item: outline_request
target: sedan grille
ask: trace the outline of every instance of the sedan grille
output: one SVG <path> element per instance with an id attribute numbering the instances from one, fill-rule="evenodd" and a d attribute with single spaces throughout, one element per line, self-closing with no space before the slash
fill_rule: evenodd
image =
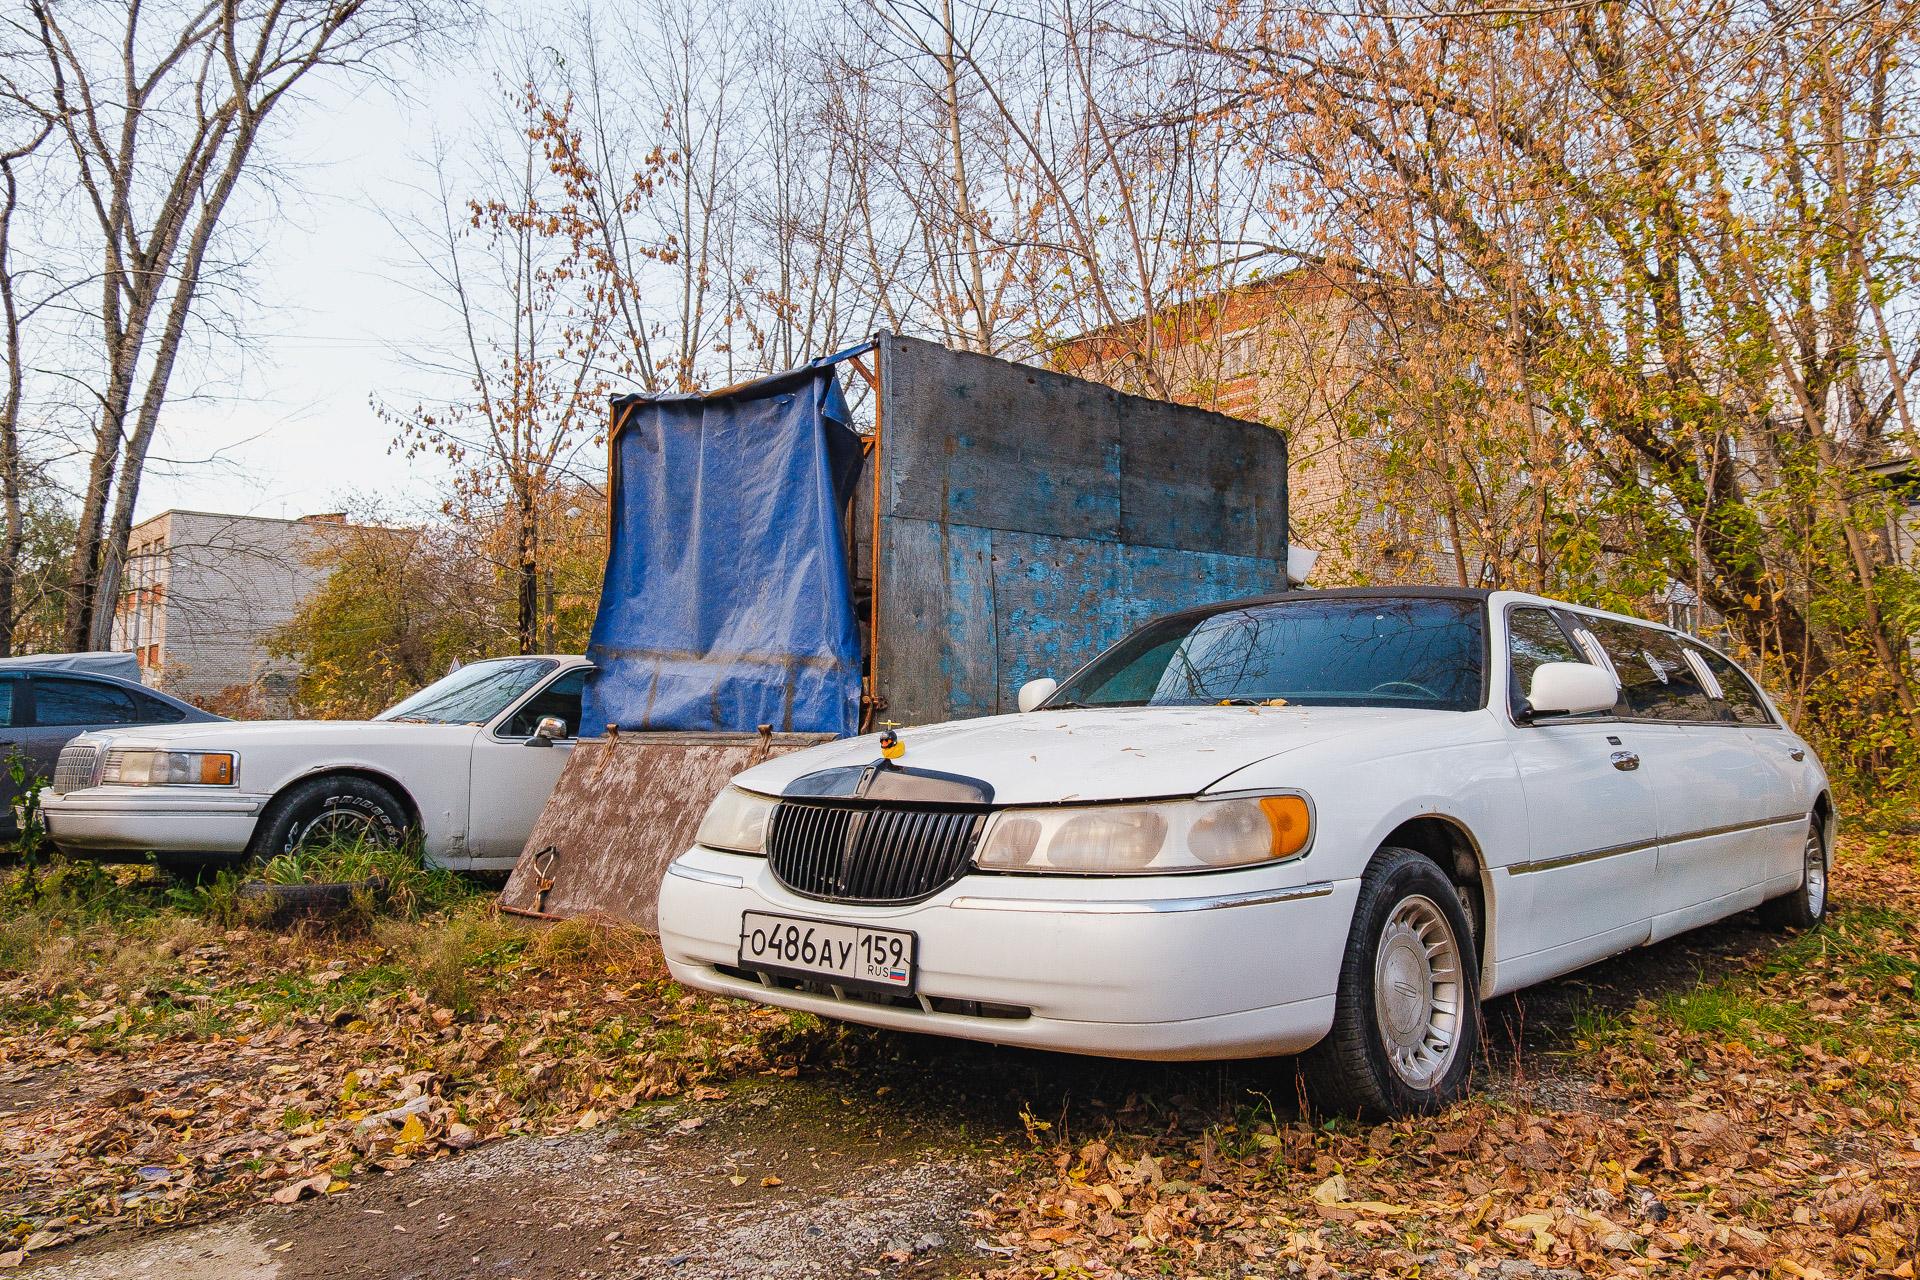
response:
<path id="1" fill-rule="evenodd" d="M 935 809 L 788 801 L 776 806 L 766 841 L 770 866 L 780 883 L 799 895 L 826 900 L 876 904 L 906 903 L 926 898 L 957 881 L 968 870 L 985 817 L 985 809 Z"/>
<path id="2" fill-rule="evenodd" d="M 70 791 L 88 788 L 93 785 L 93 777 L 99 749 L 91 745 L 71 745 L 64 748 L 58 757 L 52 783 L 53 794 L 63 794 Z"/>

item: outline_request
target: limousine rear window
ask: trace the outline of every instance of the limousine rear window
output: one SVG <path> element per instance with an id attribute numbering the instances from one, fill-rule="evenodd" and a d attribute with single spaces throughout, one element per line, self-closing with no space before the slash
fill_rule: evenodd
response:
<path id="1" fill-rule="evenodd" d="M 1639 719 L 1712 722 L 1721 718 L 1716 704 L 1685 658 L 1681 644 L 1668 633 L 1610 618 L 1591 618 L 1588 624 L 1606 649 L 1621 685 L 1624 716 Z"/>
<path id="2" fill-rule="evenodd" d="M 1259 704 L 1370 706 L 1468 710 L 1484 705 L 1485 627 L 1483 605 L 1479 600 L 1411 597 L 1279 601 L 1164 619 L 1141 628 L 1061 688 L 1052 702 L 1096 706 Z"/>
<path id="3" fill-rule="evenodd" d="M 1705 649 L 1694 650 L 1714 676 L 1721 690 L 1723 702 L 1736 722 L 1754 725 L 1773 725 L 1774 721 L 1755 685 L 1738 667 L 1717 652 Z"/>

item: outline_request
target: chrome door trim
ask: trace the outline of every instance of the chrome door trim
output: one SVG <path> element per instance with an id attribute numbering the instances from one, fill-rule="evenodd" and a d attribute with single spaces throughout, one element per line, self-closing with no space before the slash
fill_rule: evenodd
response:
<path id="1" fill-rule="evenodd" d="M 1557 869 L 1667 845 L 1676 845 L 1697 840 L 1780 825 L 1806 823 L 1810 815 L 1791 814 L 1702 829 L 1653 840 L 1632 842 L 1548 858 L 1510 864 L 1507 869 L 1510 875 L 1526 874 Z"/>
<path id="2" fill-rule="evenodd" d="M 1749 821 L 1693 831 L 1662 840 L 1662 844 L 1676 844 L 1723 835 L 1789 824 L 1804 824 L 1811 820 L 1809 814 L 1789 814 L 1780 816 Z"/>
<path id="3" fill-rule="evenodd" d="M 1620 844 L 1548 858 L 1510 864 L 1507 870 L 1510 875 L 1519 875 L 1554 870 L 1655 848 L 1661 843 L 1657 840 L 1646 840 Z"/>

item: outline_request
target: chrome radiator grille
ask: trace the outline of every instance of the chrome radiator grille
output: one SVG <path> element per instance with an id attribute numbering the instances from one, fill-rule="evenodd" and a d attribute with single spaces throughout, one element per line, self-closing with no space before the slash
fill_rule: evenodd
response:
<path id="1" fill-rule="evenodd" d="M 767 839 L 769 864 L 779 882 L 799 895 L 826 900 L 875 904 L 906 903 L 928 897 L 958 880 L 969 867 L 986 814 L 985 809 L 919 808 L 786 801 L 775 807 Z"/>
<path id="2" fill-rule="evenodd" d="M 98 749 L 90 745 L 70 745 L 63 749 L 57 760 L 52 783 L 52 791 L 56 794 L 61 794 L 74 790 L 84 789 L 92 785 Z"/>

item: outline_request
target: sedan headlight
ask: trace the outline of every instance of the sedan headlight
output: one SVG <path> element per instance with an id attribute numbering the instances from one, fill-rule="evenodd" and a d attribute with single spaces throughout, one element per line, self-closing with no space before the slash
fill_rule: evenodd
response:
<path id="1" fill-rule="evenodd" d="M 1304 796 L 1291 794 L 1139 804 L 1007 809 L 995 814 L 983 836 L 977 864 L 982 870 L 1101 874 L 1151 874 L 1248 866 L 1293 858 L 1305 851 L 1312 837 L 1312 811 Z"/>
<path id="2" fill-rule="evenodd" d="M 729 786 L 712 803 L 702 821 L 696 836 L 696 843 L 709 848 L 747 854 L 763 854 L 770 814 L 777 803 L 776 799 Z"/>
<path id="3" fill-rule="evenodd" d="M 108 750 L 101 772 L 100 783 L 133 786 L 190 785 L 225 786 L 234 785 L 237 772 L 237 758 L 231 753 L 125 749 Z"/>

